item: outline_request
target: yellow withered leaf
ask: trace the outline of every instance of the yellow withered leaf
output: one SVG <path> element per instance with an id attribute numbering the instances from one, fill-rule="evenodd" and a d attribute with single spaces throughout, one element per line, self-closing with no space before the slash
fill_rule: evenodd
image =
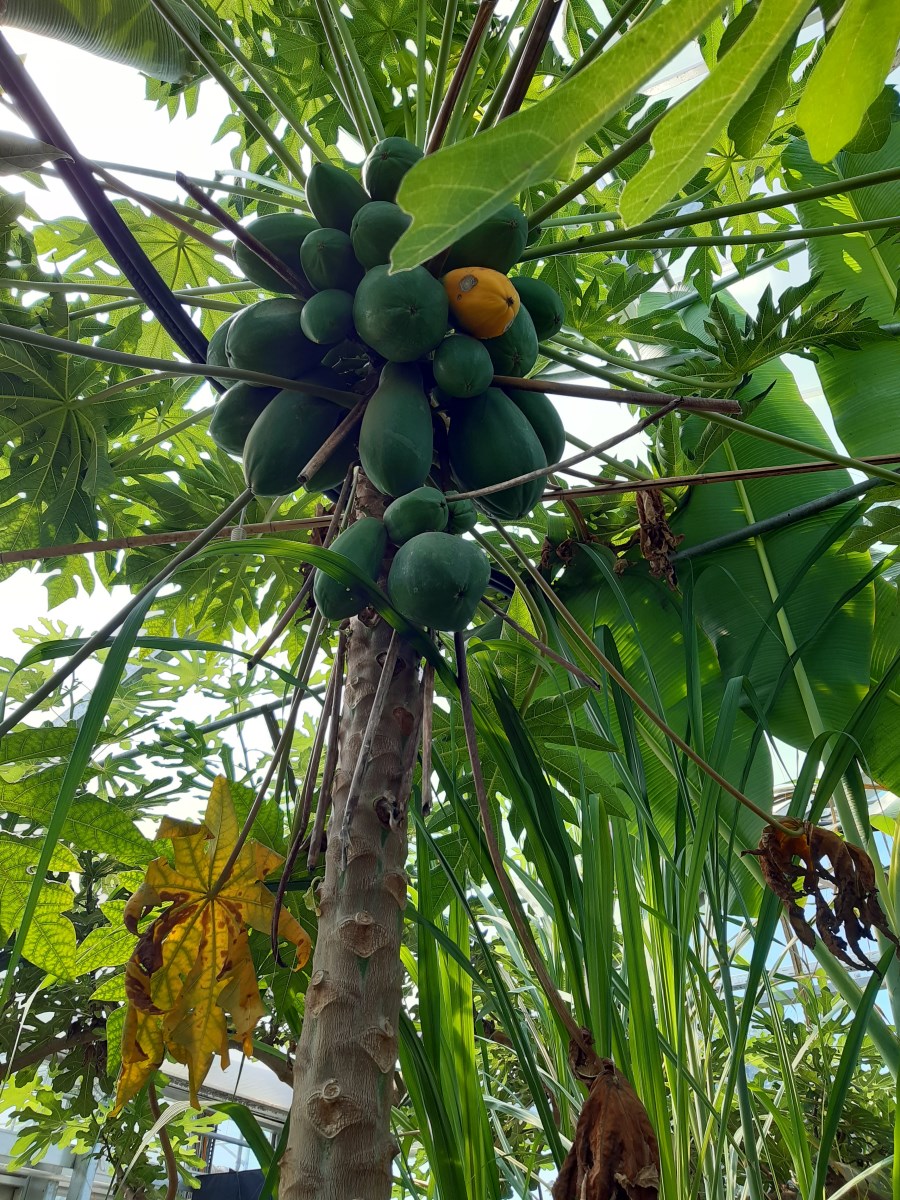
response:
<path id="1" fill-rule="evenodd" d="M 155 837 L 172 841 L 174 865 L 159 857 L 148 865 L 144 881 L 125 906 L 124 923 L 134 934 L 143 915 L 157 906 L 163 909 L 141 935 L 126 968 L 127 1011 L 123 1034 L 121 1070 L 116 1099 L 115 1113 L 146 1084 L 167 1054 L 188 1068 L 191 1103 L 199 1108 L 197 1094 L 216 1053 L 227 1066 L 228 1022 L 248 1055 L 252 1052 L 252 1032 L 264 1011 L 249 947 L 247 927 L 269 933 L 275 899 L 261 881 L 283 862 L 283 857 L 251 839 L 246 842 L 226 877 L 222 877 L 240 830 L 226 779 L 216 778 L 202 825 L 164 818 Z M 298 967 L 307 962 L 311 943 L 304 929 L 285 908 L 279 918 L 279 935 L 296 946 Z"/>

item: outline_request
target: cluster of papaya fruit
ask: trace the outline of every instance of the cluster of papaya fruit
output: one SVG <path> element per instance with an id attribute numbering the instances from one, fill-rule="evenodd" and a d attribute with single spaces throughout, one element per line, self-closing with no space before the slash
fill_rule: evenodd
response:
<path id="1" fill-rule="evenodd" d="M 523 210 L 510 203 L 454 244 L 445 257 L 440 278 L 423 266 L 391 274 L 389 257 L 410 219 L 394 201 L 401 179 L 422 153 L 402 137 L 389 137 L 374 147 L 362 167 L 362 185 L 351 173 L 318 161 L 309 174 L 305 196 L 312 215 L 290 212 L 261 216 L 247 230 L 304 285 L 305 301 L 292 294 L 292 285 L 241 241 L 233 252 L 237 264 L 251 282 L 280 295 L 249 305 L 220 326 L 209 343 L 208 362 L 274 374 L 302 382 L 304 390 L 276 390 L 236 383 L 219 398 L 208 431 L 226 453 L 242 456 L 247 483 L 259 497 L 276 496 L 296 491 L 301 472 L 332 434 L 359 393 L 371 392 L 357 438 L 347 437 L 303 485 L 320 493 L 338 487 L 357 457 L 369 480 L 389 499 L 383 520 L 360 518 L 335 540 L 332 548 L 376 579 L 391 541 L 395 547 L 387 587 L 395 607 L 413 622 L 450 632 L 466 628 L 487 585 L 490 563 L 478 544 L 457 536 L 475 528 L 477 507 L 446 490 L 476 491 L 519 476 L 538 473 L 562 457 L 565 439 L 561 420 L 546 394 L 493 384 L 496 375 L 524 378 L 537 362 L 539 342 L 559 331 L 565 314 L 560 296 L 540 279 L 507 276 L 527 245 L 528 227 Z M 531 480 L 477 498 L 481 511 L 506 520 L 521 520 L 538 502 L 548 477 L 540 473 Z M 365 595 L 319 573 L 313 594 L 324 617 L 339 621 L 365 605 Z"/>

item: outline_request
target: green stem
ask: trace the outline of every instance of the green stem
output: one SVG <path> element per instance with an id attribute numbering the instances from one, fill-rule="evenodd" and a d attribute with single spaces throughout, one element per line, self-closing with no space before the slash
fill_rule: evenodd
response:
<path id="1" fill-rule="evenodd" d="M 603 349 L 595 343 L 586 338 L 580 341 L 568 335 L 560 333 L 555 335 L 554 342 L 578 352 L 586 352 L 601 358 L 614 365 L 622 367 L 632 372 L 699 390 L 717 390 L 717 387 L 693 376 L 682 376 L 652 366 L 648 363 L 618 355 Z"/>
<path id="2" fill-rule="evenodd" d="M 539 13 L 539 5 L 536 4 L 534 13 L 524 29 L 504 71 L 483 113 L 477 132 L 483 132 L 493 125 L 509 91 L 519 65 L 529 41 Z"/>
<path id="3" fill-rule="evenodd" d="M 608 45 L 612 38 L 622 27 L 625 23 L 641 6 L 645 4 L 647 0 L 623 0 L 622 5 L 593 42 L 572 65 L 566 75 L 566 79 L 570 79 L 596 59 Z"/>
<path id="4" fill-rule="evenodd" d="M 144 302 L 139 298 L 124 299 L 77 310 L 75 314 L 78 318 L 94 315 L 107 313 L 133 307 L 143 306 Z M 240 311 L 243 306 L 239 304 L 204 298 L 195 298 L 192 303 L 197 307 L 227 313 L 234 313 Z"/>
<path id="5" fill-rule="evenodd" d="M 452 144 L 459 140 L 459 133 L 463 124 L 464 118 L 468 116 L 468 103 L 472 88 L 476 78 L 478 65 L 484 45 L 490 29 L 490 19 L 485 25 L 462 84 L 450 119 L 444 144 Z"/>
<path id="6" fill-rule="evenodd" d="M 196 185 L 212 190 L 222 191 L 228 194 L 266 203 L 295 208 L 308 212 L 305 202 L 299 199 L 287 198 L 296 194 L 294 190 L 286 191 L 286 186 L 272 180 L 265 181 L 268 187 L 280 194 L 278 199 L 259 191 L 225 183 L 219 178 L 210 180 L 191 176 L 187 177 Z M 93 168 L 110 170 L 174 182 L 176 173 L 126 164 L 96 160 L 90 164 Z"/>
<path id="7" fill-rule="evenodd" d="M 715 294 L 732 286 L 755 274 L 768 269 L 802 252 L 806 248 L 800 243 L 775 254 L 765 257 L 742 271 L 734 272 L 713 284 L 711 290 Z M 685 294 L 660 306 L 657 312 L 677 312 L 690 307 L 700 299 L 699 294 L 692 289 Z"/>
<path id="8" fill-rule="evenodd" d="M 341 84 L 340 98 L 354 126 L 358 140 L 367 154 L 371 150 L 375 143 L 360 94 L 354 85 L 354 81 L 349 64 L 340 44 L 338 29 L 333 20 L 328 0 L 315 0 L 315 5 L 334 67 Z"/>
<path id="9" fill-rule="evenodd" d="M 445 7 L 440 44 L 434 72 L 432 92 L 429 105 L 428 126 L 429 131 L 433 128 L 442 100 L 453 40 L 453 30 L 458 10 L 459 0 L 448 0 Z"/>
<path id="10" fill-rule="evenodd" d="M 465 117 L 466 121 L 470 122 L 474 119 L 486 91 L 490 86 L 498 70 L 503 56 L 506 52 L 513 31 L 517 26 L 530 0 L 518 0 L 517 6 L 507 19 L 498 37 L 494 51 L 483 73 L 478 86 L 471 99 Z M 499 89 L 495 88 L 489 104 L 493 104 Z M 502 97 L 498 103 L 502 103 Z"/>
<path id="11" fill-rule="evenodd" d="M 198 423 L 213 413 L 214 405 L 192 413 L 179 423 L 163 430 L 158 434 L 131 447 L 120 455 L 110 461 L 110 465 L 113 470 L 117 469 L 125 462 L 141 454 L 145 451 L 175 436 L 186 429 Z"/>
<path id="12" fill-rule="evenodd" d="M 163 371 L 134 377 L 126 379 L 90 395 L 89 400 L 92 405 L 105 400 L 112 396 L 150 384 L 180 377 L 167 371 Z"/>
<path id="13" fill-rule="evenodd" d="M 625 390 L 633 390 L 633 382 L 623 376 L 596 365 L 587 363 L 578 358 L 555 349 L 547 343 L 541 343 L 540 352 L 543 356 L 582 373 L 596 377 Z M 644 386 L 648 392 L 659 391 L 648 384 Z"/>
<path id="14" fill-rule="evenodd" d="M 213 18 L 206 8 L 195 0 L 181 0 L 182 4 L 188 8 L 240 67 L 291 129 L 316 158 L 322 161 L 327 161 L 325 150 L 305 125 L 297 121 L 289 106 L 283 102 L 277 92 L 272 90 L 265 80 L 260 70 L 241 50 L 228 35 L 217 20 Z M 305 180 L 305 172 L 299 177 Z"/>
<path id="15" fill-rule="evenodd" d="M 427 111 L 425 101 L 427 82 L 426 64 L 427 60 L 427 34 L 428 0 L 418 0 L 416 45 L 417 47 L 416 64 L 415 144 L 421 148 L 425 146 L 427 122 Z"/>
<path id="16" fill-rule="evenodd" d="M 291 175 L 301 183 L 305 180 L 305 172 L 302 166 L 272 129 L 262 119 L 244 95 L 223 70 L 201 42 L 172 9 L 169 0 L 150 0 L 150 2 L 171 27 L 211 76 L 222 88 L 235 106 L 244 116 Z"/>
<path id="17" fill-rule="evenodd" d="M 776 230 L 755 234 L 660 238 L 643 238 L 630 241 L 622 240 L 612 243 L 605 234 L 569 239 L 526 249 L 518 261 L 522 262 L 567 254 L 594 252 L 599 249 L 618 254 L 641 249 L 660 249 L 693 248 L 705 246 L 721 247 L 802 241 L 812 237 L 822 237 L 865 232 L 876 229 L 894 228 L 900 225 L 900 216 L 892 216 L 868 221 L 850 222 L 841 225 L 798 229 Z"/>
<path id="18" fill-rule="evenodd" d="M 326 0 L 330 10 L 331 16 L 340 38 L 344 45 L 356 83 L 377 141 L 383 140 L 385 133 L 379 110 L 374 98 L 368 76 L 361 60 L 347 20 L 338 3 L 333 0 Z"/>
<path id="19" fill-rule="evenodd" d="M 730 204 L 667 217 L 658 217 L 627 229 L 596 235 L 595 242 L 621 240 L 622 236 L 639 237 L 647 234 L 719 220 L 732 216 L 745 215 L 813 200 L 862 188 L 900 180 L 900 166 L 880 171 L 831 182 L 814 187 L 776 194 L 758 196 Z M 678 204 L 683 205 L 689 199 L 682 199 Z"/>
<path id="20" fill-rule="evenodd" d="M 0 323 L 0 337 L 56 352 L 74 355 L 112 364 L 165 372 L 173 375 L 246 381 L 258 386 L 314 393 L 348 408 L 354 407 L 360 399 L 356 393 L 322 387 L 304 380 L 293 380 L 283 377 L 227 366 L 187 363 L 126 353 L 55 337 L 32 330 Z"/>
<path id="21" fill-rule="evenodd" d="M 98 284 L 89 279 L 69 281 L 65 280 L 49 280 L 33 281 L 25 278 L 7 277 L 0 277 L 0 289 L 17 289 L 24 292 L 33 291 L 51 294 L 56 293 L 121 296 L 137 299 L 137 294 L 133 288 L 119 285 Z M 198 297 L 234 293 L 245 290 L 257 290 L 257 285 L 245 280 L 237 280 L 233 283 L 210 285 L 173 291 L 175 298 L 196 302 Z"/>

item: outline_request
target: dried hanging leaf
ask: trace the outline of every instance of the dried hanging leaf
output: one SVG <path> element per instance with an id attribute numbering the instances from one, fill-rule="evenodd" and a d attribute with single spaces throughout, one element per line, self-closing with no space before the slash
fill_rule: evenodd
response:
<path id="1" fill-rule="evenodd" d="M 766 884 L 784 904 L 789 922 L 798 939 L 809 948 L 815 947 L 815 933 L 805 917 L 802 902 L 806 895 L 813 896 L 815 904 L 815 927 L 822 941 L 835 957 L 854 968 L 877 969 L 858 945 L 862 938 L 873 939 L 873 926 L 900 949 L 900 943 L 891 929 L 879 902 L 873 863 L 863 849 L 844 841 L 837 833 L 788 817 L 782 823 L 786 832 L 770 824 L 764 829 L 757 849 L 743 852 L 757 857 Z M 830 906 L 820 889 L 823 885 L 834 892 Z M 856 958 L 847 953 L 848 946 Z M 828 859 L 830 870 L 823 863 Z"/>
<path id="2" fill-rule="evenodd" d="M 647 1113 L 633 1088 L 609 1059 L 598 1059 L 598 1068 L 577 1124 L 574 1140 L 552 1191 L 553 1200 L 657 1200 L 660 1186 L 660 1161 L 658 1144 Z"/>
<path id="3" fill-rule="evenodd" d="M 240 830 L 226 779 L 216 778 L 201 826 L 164 817 L 156 837 L 173 841 L 174 867 L 164 858 L 157 858 L 148 865 L 145 879 L 124 909 L 124 924 L 135 933 L 143 914 L 160 905 L 167 905 L 142 934 L 126 967 L 127 1008 L 122 1042 L 122 1066 L 117 1089 L 115 1113 L 146 1084 L 167 1054 L 188 1067 L 191 1103 L 198 1108 L 197 1092 L 217 1052 L 227 1067 L 228 1017 L 248 1056 L 253 1051 L 252 1032 L 264 1011 L 249 948 L 247 926 L 267 934 L 271 930 L 273 897 L 262 882 L 284 859 L 252 839 L 247 841 L 220 887 L 219 882 Z M 302 967 L 309 955 L 310 939 L 291 913 L 281 910 L 278 933 L 297 947 L 297 964 Z"/>
<path id="4" fill-rule="evenodd" d="M 682 537 L 673 534 L 668 524 L 661 495 L 657 489 L 638 490 L 635 497 L 640 528 L 639 542 L 642 555 L 649 564 L 651 574 L 656 578 L 664 578 L 674 591 L 678 583 L 671 558 Z"/>

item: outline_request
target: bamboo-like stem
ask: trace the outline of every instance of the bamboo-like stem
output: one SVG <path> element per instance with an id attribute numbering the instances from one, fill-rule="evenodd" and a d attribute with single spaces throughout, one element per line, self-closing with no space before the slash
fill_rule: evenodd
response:
<path id="1" fill-rule="evenodd" d="M 299 198 L 296 192 L 276 180 L 266 180 L 265 185 L 279 194 L 277 198 L 260 191 L 223 182 L 221 178 L 209 179 L 190 176 L 192 182 L 202 187 L 253 200 L 285 207 L 297 208 L 305 212 L 309 211 L 305 201 Z M 140 176 L 174 182 L 176 174 L 157 169 L 100 160 L 95 160 L 90 164 L 94 169 L 103 168 Z"/>
<path id="2" fill-rule="evenodd" d="M 665 112 L 647 122 L 622 143 L 592 167 L 563 188 L 553 197 L 549 199 L 534 212 L 529 219 L 529 228 L 533 229 L 540 225 L 544 219 L 575 199 L 604 175 L 613 170 L 648 142 L 654 130 L 665 114 Z"/>
<path id="3" fill-rule="evenodd" d="M 648 392 L 632 389 L 608 389 L 573 383 L 568 383 L 541 376 L 525 378 L 496 375 L 492 380 L 496 386 L 563 396 L 630 404 L 642 407 L 664 407 L 679 398 L 669 394 L 658 392 Z M 741 414 L 740 403 L 731 399 L 709 399 L 701 397 L 684 397 L 679 399 L 682 407 L 689 411 Z"/>
<path id="4" fill-rule="evenodd" d="M 99 173 L 105 184 L 110 185 L 116 192 L 142 206 L 175 229 L 196 241 L 214 253 L 227 252 L 227 248 L 210 234 L 198 229 L 188 221 L 184 219 L 150 196 L 119 182 L 102 168 Z"/>
<path id="5" fill-rule="evenodd" d="M 829 460 L 825 461 L 768 466 L 735 470 L 619 481 L 588 488 L 568 489 L 547 493 L 545 499 L 625 494 L 651 488 L 672 488 L 732 482 L 738 480 L 748 480 L 781 477 L 845 469 L 846 464 Z M 876 476 L 879 481 L 884 480 L 895 485 L 900 481 L 900 473 L 882 470 L 882 465 L 900 462 L 900 452 L 854 460 L 854 468 Z M 741 433 L 756 427 L 741 424 Z"/>
<path id="6" fill-rule="evenodd" d="M 447 70 L 453 42 L 453 30 L 458 10 L 459 0 L 447 0 L 445 5 L 440 42 L 434 71 L 432 92 L 429 105 L 428 126 L 429 131 L 433 128 L 443 96 L 444 80 Z"/>
<path id="7" fill-rule="evenodd" d="M 195 362 L 205 362 L 207 341 L 177 301 L 96 179 L 58 119 L 46 103 L 5 38 L 0 33 L 0 84 L 14 101 L 18 113 L 38 138 L 64 151 L 69 157 L 57 162 L 57 170 L 110 254 L 174 342 Z"/>
<path id="8" fill-rule="evenodd" d="M 523 950 L 538 978 L 542 989 L 570 1038 L 590 1055 L 592 1047 L 569 1007 L 562 999 L 541 955 L 523 910 L 522 903 L 507 873 L 492 814 L 483 775 L 478 747 L 466 659 L 466 649 L 464 633 L 456 632 L 454 639 L 461 708 L 465 737 L 483 832 L 489 855 L 513 925 Z"/>
<path id="9" fill-rule="evenodd" d="M 184 173 L 179 171 L 176 175 L 176 182 L 203 208 L 217 219 L 233 236 L 277 274 L 295 293 L 304 298 L 309 298 L 311 290 L 305 278 L 285 263 L 247 229 L 187 177 Z M 227 254 L 230 249 L 216 242 L 218 250 Z"/>
<path id="10" fill-rule="evenodd" d="M 536 7 L 511 55 L 510 60 L 493 93 L 490 100 L 486 106 L 476 133 L 484 132 L 495 123 L 499 111 L 511 86 L 531 34 L 537 20 L 539 9 Z M 512 29 L 508 32 L 511 37 Z M 515 14 L 519 15 L 521 9 Z"/>
<path id="11" fill-rule="evenodd" d="M 619 9 L 610 19 L 592 43 L 573 64 L 569 69 L 566 75 L 567 80 L 573 77 L 597 58 L 629 18 L 645 4 L 647 0 L 623 0 Z"/>
<path id="12" fill-rule="evenodd" d="M 796 524 L 864 495 L 873 489 L 886 486 L 885 481 L 878 479 L 868 479 L 767 518 L 760 519 L 751 524 L 703 543 L 688 547 L 672 556 L 673 564 L 727 548 L 758 536 Z"/>
<path id="13" fill-rule="evenodd" d="M 397 633 L 393 630 L 382 664 L 382 668 L 369 716 L 354 767 L 340 831 L 342 859 L 345 865 L 349 849 L 353 821 L 362 791 L 374 737 L 381 720 L 388 692 L 392 683 L 400 645 Z"/>
<path id="14" fill-rule="evenodd" d="M 599 444 L 557 463 L 526 473 L 514 478 L 480 488 L 454 494 L 454 500 L 471 499 L 491 494 L 539 479 L 549 474 L 560 472 L 616 445 L 641 432 L 680 406 L 680 400 L 674 397 L 667 405 L 642 418 L 630 427 Z"/>
<path id="15" fill-rule="evenodd" d="M 900 166 L 880 171 L 839 180 L 816 186 L 787 192 L 752 197 L 746 200 L 707 209 L 655 218 L 632 227 L 599 234 L 593 239 L 596 245 L 602 245 L 606 241 L 618 241 L 681 227 L 686 227 L 736 216 L 749 214 L 823 198 L 900 180 Z"/>
<path id="16" fill-rule="evenodd" d="M 252 498 L 252 491 L 248 487 L 205 529 L 195 536 L 189 544 L 173 558 L 96 633 L 40 686 L 8 717 L 0 722 L 0 738 L 7 733 L 54 692 L 72 673 L 110 638 L 134 610 L 176 572 L 181 565 L 192 558 L 226 526 L 231 520 Z"/>
<path id="17" fill-rule="evenodd" d="M 201 41 L 171 7 L 169 0 L 149 0 L 153 6 L 221 88 L 292 176 L 301 183 L 305 180 L 305 173 L 301 164 L 289 150 L 282 140 L 261 117 L 245 95 L 235 84 L 206 49 Z"/>
<path id="18" fill-rule="evenodd" d="M 329 738 L 322 778 L 310 839 L 307 861 L 308 868 L 312 871 L 316 867 L 321 848 L 327 816 L 331 801 L 331 790 L 338 758 L 338 737 L 342 706 L 344 672 L 347 650 L 347 635 L 345 630 L 341 628 L 338 638 L 338 644 L 332 671 L 337 677 L 337 683 L 332 699 L 332 707 L 329 720 L 330 726 Z"/>
<path id="19" fill-rule="evenodd" d="M 528 574 L 541 591 L 585 652 L 596 661 L 610 677 L 661 732 L 717 785 L 759 818 L 785 832 L 775 817 L 757 805 L 719 773 L 663 720 L 579 625 L 551 587 L 499 522 L 491 521 L 523 565 Z M 539 642 L 522 629 L 522 635 L 534 642 Z M 482 537 L 476 533 L 477 540 L 489 546 Z M 543 653 L 550 648 L 537 643 Z"/>
<path id="20" fill-rule="evenodd" d="M 296 114 L 292 110 L 290 104 L 283 102 L 279 94 L 269 86 L 255 63 L 246 56 L 204 6 L 195 0 L 180 0 L 212 35 L 241 68 L 247 76 L 272 105 L 289 127 L 318 160 L 327 161 L 325 150 L 306 125 L 296 120 Z"/>
<path id="21" fill-rule="evenodd" d="M 247 381 L 257 386 L 311 393 L 334 401 L 344 407 L 352 407 L 359 401 L 356 393 L 324 387 L 309 382 L 226 366 L 187 363 L 126 353 L 54 337 L 31 329 L 0 323 L 0 337 L 54 351 L 124 366 L 167 372 L 174 375 Z"/>
<path id="22" fill-rule="evenodd" d="M 359 54 L 348 22 L 338 3 L 333 0 L 325 0 L 329 7 L 333 22 L 344 48 L 376 141 L 383 140 L 385 132 L 378 106 L 374 98 L 367 72 Z"/>
<path id="23" fill-rule="evenodd" d="M 328 460 L 335 451 L 346 439 L 361 420 L 368 401 L 367 396 L 359 399 L 354 408 L 350 410 L 337 427 L 316 452 L 301 471 L 298 477 L 298 484 L 303 487 Z"/>
<path id="24" fill-rule="evenodd" d="M 431 128 L 425 150 L 427 156 L 440 148 L 448 129 L 455 108 L 470 74 L 475 68 L 484 36 L 498 0 L 480 0 L 479 7 L 447 90 Z"/>
<path id="25" fill-rule="evenodd" d="M 570 254 L 593 253 L 600 249 L 619 254 L 634 250 L 648 249 L 659 250 L 702 247 L 723 247 L 779 243 L 863 232 L 900 226 L 900 216 L 895 215 L 866 221 L 848 222 L 840 225 L 769 231 L 751 234 L 661 238 L 640 238 L 627 241 L 627 234 L 622 232 L 616 242 L 610 241 L 607 234 L 593 235 L 546 244 L 524 250 L 519 262 Z"/>
<path id="26" fill-rule="evenodd" d="M 426 661 L 423 676 L 423 707 L 421 741 L 421 803 L 423 816 L 427 816 L 431 811 L 433 799 L 431 775 L 432 771 L 432 749 L 435 671 L 432 663 Z"/>
<path id="27" fill-rule="evenodd" d="M 114 552 L 127 549 L 143 549 L 150 546 L 173 545 L 188 542 L 202 533 L 202 528 L 183 531 L 165 532 L 45 547 L 40 547 L 0 552 L 0 565 L 52 559 L 77 555 Z M 247 535 L 284 533 L 323 528 L 327 526 L 329 518 L 324 516 L 247 524 L 240 526 L 225 526 L 215 534 L 216 538 L 229 538 L 238 529 Z"/>
<path id="28" fill-rule="evenodd" d="M 562 7 L 562 0 L 540 0 L 536 14 L 536 20 L 529 32 L 523 53 L 497 117 L 498 122 L 518 111 L 523 103 L 544 51 L 549 41 L 553 26 Z"/>
<path id="29" fill-rule="evenodd" d="M 319 17 L 332 62 L 341 86 L 339 98 L 352 122 L 359 142 L 367 153 L 371 150 L 375 142 L 360 95 L 355 86 L 350 67 L 340 44 L 338 30 L 334 22 L 327 0 L 314 0 L 316 10 Z"/>

